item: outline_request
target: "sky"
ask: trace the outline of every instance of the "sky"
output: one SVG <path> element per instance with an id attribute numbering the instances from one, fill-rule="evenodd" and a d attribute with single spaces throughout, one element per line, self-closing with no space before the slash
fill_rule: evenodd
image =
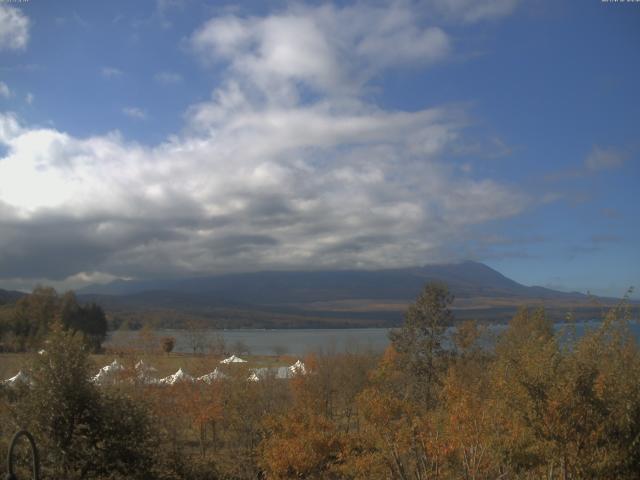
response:
<path id="1" fill-rule="evenodd" d="M 429 0 L 378 2 L 206 2 L 197 0 L 81 1 L 0 1 L 0 287 L 27 290 L 40 283 L 63 289 L 120 279 L 187 277 L 239 271 L 390 268 L 472 260 L 483 262 L 520 283 L 620 297 L 632 286 L 640 287 L 640 135 L 640 3 L 603 1 Z"/>

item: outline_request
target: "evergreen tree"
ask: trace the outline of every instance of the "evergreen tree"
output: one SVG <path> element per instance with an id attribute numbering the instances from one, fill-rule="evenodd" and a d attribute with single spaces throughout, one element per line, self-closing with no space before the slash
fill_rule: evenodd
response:
<path id="1" fill-rule="evenodd" d="M 15 348 L 21 351 L 40 348 L 43 340 L 50 332 L 51 325 L 54 321 L 59 320 L 64 329 L 81 332 L 87 344 L 93 352 L 99 351 L 102 343 L 106 337 L 108 325 L 103 309 L 95 303 L 81 305 L 73 292 L 68 292 L 61 296 L 51 287 L 37 287 L 31 294 L 24 297 L 18 301 L 14 310 L 10 324 L 10 330 L 16 340 Z"/>

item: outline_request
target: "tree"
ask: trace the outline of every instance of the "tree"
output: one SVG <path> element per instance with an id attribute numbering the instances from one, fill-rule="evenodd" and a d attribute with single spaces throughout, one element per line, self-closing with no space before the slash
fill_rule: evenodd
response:
<path id="1" fill-rule="evenodd" d="M 225 340 L 223 335 L 216 331 L 209 339 L 208 344 L 208 353 L 211 355 L 227 355 L 227 348 Z"/>
<path id="2" fill-rule="evenodd" d="M 77 300 L 76 295 L 72 292 L 66 292 L 60 299 L 59 311 L 61 320 L 64 327 L 73 331 L 78 331 L 83 333 L 86 341 L 93 352 L 98 352 L 106 336 L 108 326 L 105 314 L 101 307 L 94 303 L 90 303 L 86 305 L 80 305 Z"/>
<path id="3" fill-rule="evenodd" d="M 438 381 L 437 361 L 442 352 L 442 339 L 447 327 L 453 323 L 453 316 L 449 308 L 454 298 L 450 293 L 446 285 L 439 283 L 428 283 L 413 304 L 409 306 L 405 316 L 405 323 L 400 330 L 390 332 L 389 336 L 393 346 L 399 355 L 400 365 L 413 379 L 412 392 L 416 397 L 429 403 L 434 400 L 433 387 Z"/>
<path id="4" fill-rule="evenodd" d="M 145 323 L 141 329 L 140 329 L 135 337 L 132 342 L 131 348 L 137 348 L 149 354 L 157 351 L 158 344 L 158 338 L 154 330 L 149 323 Z"/>
<path id="5" fill-rule="evenodd" d="M 478 352 L 480 349 L 479 341 L 483 332 L 475 320 L 469 320 L 459 324 L 453 333 L 452 338 L 457 354 L 461 356 L 464 356 Z"/>
<path id="6" fill-rule="evenodd" d="M 52 327 L 52 333 L 47 339 L 47 353 L 35 356 L 30 374 L 34 384 L 17 405 L 17 416 L 20 424 L 34 433 L 43 452 L 43 468 L 47 477 L 73 479 L 108 476 L 108 478 L 152 478 L 155 447 L 151 423 L 142 402 L 133 402 L 114 391 L 101 391 L 89 380 L 91 367 L 85 342 L 81 335 L 64 329 L 59 322 Z"/>
<path id="7" fill-rule="evenodd" d="M 544 474 L 549 478 L 636 478 L 640 463 L 640 351 L 623 318 L 618 318 L 620 311 L 612 310 L 597 329 L 566 345 L 560 343 L 561 335 L 554 335 L 552 325 L 541 310 L 530 313 L 525 308 L 516 315 L 498 343 L 493 369 L 495 400 L 498 407 L 494 415 L 505 430 L 500 436 L 508 465 L 517 473 L 525 471 L 538 478 Z"/>
<path id="8" fill-rule="evenodd" d="M 162 350 L 167 354 L 171 353 L 171 351 L 173 351 L 175 344 L 176 341 L 174 337 L 163 337 L 160 342 Z"/>
<path id="9" fill-rule="evenodd" d="M 202 354 L 205 352 L 206 346 L 206 331 L 202 324 L 194 321 L 189 321 L 186 325 L 186 338 L 188 343 L 192 350 L 193 355 Z"/>
<path id="10" fill-rule="evenodd" d="M 16 343 L 15 347 L 19 350 L 36 349 L 40 347 L 43 340 L 50 332 L 50 326 L 54 321 L 59 320 L 64 329 L 81 332 L 87 345 L 95 352 L 99 351 L 107 333 L 107 323 L 104 311 L 96 304 L 81 305 L 73 292 L 68 292 L 61 296 L 53 288 L 37 286 L 30 295 L 26 295 L 18 301 L 12 315 L 11 327 Z"/>
<path id="11" fill-rule="evenodd" d="M 53 288 L 47 287 L 37 286 L 30 295 L 25 296 L 18 301 L 14 310 L 13 315 L 11 328 L 16 340 L 16 348 L 23 351 L 32 348 L 38 348 L 44 338 L 49 332 L 49 327 L 58 313 L 59 300 L 57 292 Z"/>
<path id="12" fill-rule="evenodd" d="M 327 402 L 327 394 L 336 393 L 327 389 L 317 371 L 311 376 L 298 376 L 290 381 L 292 402 L 285 412 L 267 417 L 264 421 L 265 436 L 259 447 L 261 464 L 268 478 L 289 479 L 305 478 L 310 479 L 339 478 L 332 470 L 340 463 L 341 439 L 342 435 L 335 420 L 331 418 L 329 406 L 331 402 Z"/>
<path id="13" fill-rule="evenodd" d="M 458 331 L 458 349 L 461 343 L 465 346 L 457 358 L 450 363 L 440 391 L 440 403 L 438 423 L 442 426 L 442 435 L 449 449 L 447 467 L 452 477 L 468 479 L 501 478 L 499 447 L 500 428 L 492 409 L 493 405 L 491 378 L 489 374 L 491 364 L 488 357 L 469 349 L 471 340 L 475 336 L 473 324 L 468 324 Z"/>

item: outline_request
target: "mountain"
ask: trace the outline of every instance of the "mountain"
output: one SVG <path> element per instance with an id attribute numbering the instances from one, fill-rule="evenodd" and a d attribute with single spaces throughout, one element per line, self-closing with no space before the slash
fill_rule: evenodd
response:
<path id="1" fill-rule="evenodd" d="M 567 293 L 536 286 L 531 287 L 520 284 L 482 263 L 468 261 L 454 264 L 429 265 L 421 267 L 364 271 L 359 270 L 305 271 L 272 271 L 230 274 L 182 279 L 162 279 L 150 281 L 116 281 L 103 285 L 93 285 L 77 291 L 81 299 L 98 302 L 111 312 L 127 318 L 137 317 L 151 318 L 165 326 L 179 326 L 186 321 L 215 322 L 226 327 L 249 326 L 261 327 L 304 326 L 384 326 L 400 324 L 405 307 L 418 295 L 425 283 L 435 280 L 446 283 L 455 296 L 454 309 L 457 317 L 505 321 L 523 304 L 544 305 L 560 318 L 570 311 L 582 311 L 586 318 L 593 318 L 595 313 L 586 296 L 579 293 Z"/>
<path id="2" fill-rule="evenodd" d="M 468 261 L 454 264 L 430 265 L 423 267 L 366 271 L 360 270 L 306 271 L 273 271 L 231 274 L 183 279 L 144 281 L 131 281 L 119 280 L 103 285 L 94 285 L 78 290 L 78 294 L 109 295 L 134 295 L 146 292 L 170 292 L 202 297 L 222 302 L 268 305 L 277 304 L 292 304 L 353 299 L 413 300 L 427 281 L 440 281 L 446 283 L 457 297 L 511 297 L 570 298 L 583 297 L 579 294 L 560 292 L 540 287 L 527 287 L 508 278 L 482 263 Z"/>
<path id="3" fill-rule="evenodd" d="M 0 289 L 0 305 L 6 304 L 13 303 L 26 294 L 20 292 Z"/>

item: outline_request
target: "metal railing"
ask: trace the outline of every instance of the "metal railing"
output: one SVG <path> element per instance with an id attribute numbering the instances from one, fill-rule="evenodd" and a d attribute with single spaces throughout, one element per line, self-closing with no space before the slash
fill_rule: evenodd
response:
<path id="1" fill-rule="evenodd" d="M 38 453 L 35 441 L 32 435 L 27 430 L 19 430 L 13 437 L 9 445 L 7 456 L 7 474 L 4 480 L 19 480 L 14 471 L 15 466 L 14 463 L 14 450 L 20 437 L 26 437 L 31 447 L 31 460 L 32 480 L 39 480 L 39 460 Z"/>

